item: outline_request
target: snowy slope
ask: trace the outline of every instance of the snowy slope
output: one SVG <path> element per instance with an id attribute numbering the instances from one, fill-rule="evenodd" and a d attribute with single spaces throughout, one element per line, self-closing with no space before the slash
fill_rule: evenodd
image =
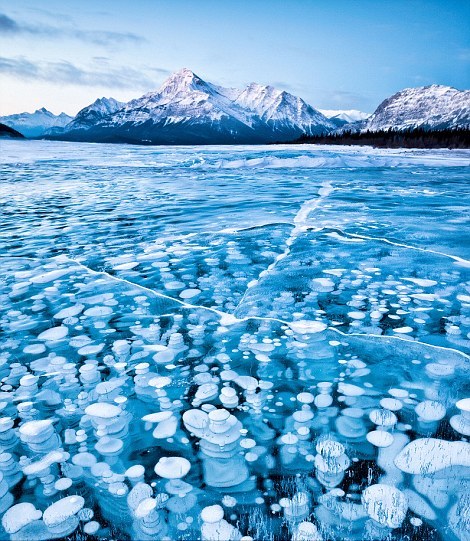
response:
<path id="1" fill-rule="evenodd" d="M 371 116 L 371 113 L 367 113 L 357 110 L 353 109 L 349 110 L 330 110 L 318 109 L 322 114 L 329 119 L 337 119 L 346 122 L 354 122 L 364 120 Z"/>
<path id="2" fill-rule="evenodd" d="M 110 125 L 122 124 L 128 122 L 139 124 L 149 121 L 156 123 L 163 121 L 169 124 L 204 118 L 213 121 L 220 121 L 222 118 L 232 116 L 241 122 L 248 122 L 248 117 L 215 87 L 204 81 L 189 70 L 183 69 L 170 76 L 156 92 L 151 92 L 129 102 L 106 123 Z"/>
<path id="3" fill-rule="evenodd" d="M 0 122 L 18 131 L 27 137 L 33 137 L 43 135 L 44 133 L 52 128 L 62 128 L 72 120 L 72 117 L 63 113 L 56 115 L 44 108 L 40 108 L 33 113 L 26 112 L 0 117 Z"/>
<path id="4" fill-rule="evenodd" d="M 75 136 L 81 139 L 153 143 L 157 144 L 240 143 L 287 141 L 294 139 L 305 133 L 319 133 L 332 130 L 335 126 L 321 114 L 299 98 L 271 87 L 252 84 L 241 90 L 223 88 L 204 81 L 190 70 L 183 69 L 170 76 L 156 92 L 151 92 L 122 106 L 118 111 L 99 120 L 85 133 L 78 134 L 67 127 L 69 137 Z"/>
<path id="5" fill-rule="evenodd" d="M 312 134 L 331 129 L 331 125 L 323 114 L 309 105 L 300 98 L 293 95 L 285 91 L 282 91 L 271 86 L 265 86 L 255 83 L 251 83 L 236 98 L 235 103 L 244 109 L 252 112 L 257 121 L 262 123 L 266 123 L 276 130 L 299 130 L 303 133 Z"/>
<path id="6" fill-rule="evenodd" d="M 117 101 L 113 98 L 107 98 L 103 97 L 96 100 L 88 106 L 80 110 L 74 119 L 66 126 L 64 131 L 68 132 L 69 131 L 79 129 L 87 129 L 93 126 L 107 116 L 119 110 L 125 103 Z"/>
<path id="7" fill-rule="evenodd" d="M 437 129 L 457 127 L 465 127 L 470 125 L 470 90 L 460 91 L 452 87 L 440 85 L 404 89 L 383 101 L 372 115 L 364 124 L 361 131 L 377 131 L 392 128 L 400 130 L 411 128 L 423 127 L 427 129 Z"/>

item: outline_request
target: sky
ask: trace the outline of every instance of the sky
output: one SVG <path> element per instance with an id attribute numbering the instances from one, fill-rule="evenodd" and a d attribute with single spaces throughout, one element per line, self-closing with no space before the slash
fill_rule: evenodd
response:
<path id="1" fill-rule="evenodd" d="M 171 72 L 187 67 L 207 81 L 229 87 L 242 87 L 251 82 L 273 85 L 299 96 L 318 109 L 357 109 L 372 113 L 383 99 L 406 87 L 441 84 L 470 89 L 470 0 L 165 0 L 0 0 L 0 116 L 45 107 L 56 114 L 63 112 L 72 115 L 101 96 L 127 101 L 158 88 Z"/>

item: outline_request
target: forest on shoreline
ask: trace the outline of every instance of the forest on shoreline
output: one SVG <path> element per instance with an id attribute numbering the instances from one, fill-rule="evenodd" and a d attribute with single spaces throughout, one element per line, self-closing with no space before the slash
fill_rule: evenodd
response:
<path id="1" fill-rule="evenodd" d="M 423 128 L 405 130 L 388 130 L 359 132 L 345 131 L 341 133 L 334 133 L 311 136 L 304 135 L 291 143 L 297 144 L 307 144 L 360 145 L 384 148 L 435 148 L 466 149 L 470 148 L 470 129 L 466 128 L 461 128 L 437 130 L 427 130 Z"/>

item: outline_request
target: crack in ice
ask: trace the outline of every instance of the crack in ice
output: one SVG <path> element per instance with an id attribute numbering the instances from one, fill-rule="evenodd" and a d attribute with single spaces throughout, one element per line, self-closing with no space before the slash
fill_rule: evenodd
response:
<path id="1" fill-rule="evenodd" d="M 105 271 L 97 271 L 74 259 L 64 255 L 54 257 L 57 262 L 63 262 L 67 261 L 73 263 L 87 272 L 93 275 L 102 276 L 144 291 L 159 298 L 162 298 L 176 303 L 187 309 L 204 310 L 214 313 L 220 318 L 221 325 L 228 326 L 253 320 L 258 321 L 268 321 L 278 323 L 294 329 L 299 322 L 297 320 L 289 321 L 274 317 L 264 316 L 255 316 L 249 315 L 242 318 L 237 318 L 234 314 L 203 305 L 195 305 L 164 294 L 152 289 L 119 277 L 114 276 Z M 392 340 L 420 345 L 436 350 L 450 352 L 462 357 L 467 360 L 470 360 L 470 356 L 463 352 L 453 348 L 426 343 L 416 339 L 409 339 L 396 336 L 380 335 L 365 333 L 345 333 L 329 325 L 326 329 L 340 335 L 346 339 L 350 337 L 358 337 L 381 340 Z M 10 259 L 25 259 L 38 262 L 38 258 L 15 256 L 11 256 Z M 318 321 L 312 320 L 305 320 L 306 323 L 319 323 Z M 3 259 L 8 257 L 1 256 Z"/>
<path id="2" fill-rule="evenodd" d="M 269 321 L 288 326 L 290 328 L 294 327 L 298 321 L 289 321 L 274 317 L 264 316 L 255 316 L 249 315 L 242 318 L 238 318 L 231 313 L 216 309 L 212 307 L 188 303 L 125 279 L 114 276 L 104 271 L 96 271 L 77 261 L 66 256 L 58 256 L 58 258 L 65 259 L 76 264 L 91 274 L 105 276 L 111 279 L 145 291 L 148 293 L 167 300 L 173 301 L 188 309 L 205 310 L 213 313 L 220 317 L 220 323 L 225 326 L 246 322 L 251 320 L 260 321 Z M 402 337 L 364 333 L 345 333 L 333 327 L 329 326 L 326 328 L 346 338 L 351 337 L 359 337 L 376 339 L 381 340 L 394 340 L 416 344 L 433 349 L 452 352 L 470 361 L 470 356 L 459 350 L 448 347 L 430 344 L 414 339 L 410 340 Z M 309 323 L 315 323 L 315 320 L 304 320 Z"/>
<path id="3" fill-rule="evenodd" d="M 294 217 L 293 222 L 294 227 L 289 236 L 285 242 L 286 247 L 284 251 L 276 257 L 274 261 L 265 269 L 259 273 L 258 277 L 249 283 L 245 292 L 234 310 L 235 311 L 240 307 L 250 289 L 257 285 L 260 279 L 266 276 L 277 266 L 279 262 L 288 257 L 291 251 L 291 246 L 300 235 L 309 229 L 307 222 L 309 215 L 319 207 L 323 200 L 327 198 L 334 189 L 330 180 L 324 180 L 318 192 L 318 197 L 305 201 L 300 208 Z"/>
<path id="4" fill-rule="evenodd" d="M 414 246 L 403 243 L 392 241 L 384 237 L 375 237 L 347 232 L 337 227 L 324 227 L 326 228 L 317 229 L 317 231 L 326 231 L 328 230 L 335 231 L 345 236 L 366 240 L 382 242 L 395 246 L 403 248 L 446 257 L 465 267 L 470 267 L 470 260 L 435 250 Z"/>

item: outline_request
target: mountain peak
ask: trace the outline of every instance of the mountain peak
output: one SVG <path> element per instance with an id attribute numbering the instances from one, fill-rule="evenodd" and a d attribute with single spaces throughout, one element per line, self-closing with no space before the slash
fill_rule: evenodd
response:
<path id="1" fill-rule="evenodd" d="M 66 130 L 67 131 L 74 129 L 83 129 L 89 127 L 103 118 L 117 111 L 126 104 L 122 103 L 113 98 L 102 97 L 97 99 L 91 104 L 81 109 L 73 120 L 67 125 Z"/>
<path id="2" fill-rule="evenodd" d="M 437 129 L 468 126 L 470 122 L 470 109 L 469 105 L 470 90 L 461 91 L 449 86 L 435 84 L 426 86 L 407 88 L 396 93 L 382 102 L 365 124 L 363 130 L 377 131 L 391 128 L 401 130 L 421 127 L 427 129 Z"/>
<path id="3" fill-rule="evenodd" d="M 329 119 L 336 119 L 342 121 L 346 123 L 355 122 L 364 120 L 371 116 L 371 113 L 362 112 L 356 109 L 343 110 L 323 109 L 319 109 L 320 112 Z"/>
<path id="4" fill-rule="evenodd" d="M 158 92 L 161 94 L 175 94 L 181 91 L 189 89 L 198 89 L 198 87 L 207 85 L 204 81 L 191 70 L 187 68 L 183 68 L 173 73 L 164 83 L 163 83 Z"/>
<path id="5" fill-rule="evenodd" d="M 251 84 L 243 90 L 221 87 L 205 81 L 188 68 L 183 68 L 170 75 L 159 88 L 127 103 L 111 114 L 97 115 L 96 110 L 105 104 L 93 107 L 94 111 L 83 110 L 67 127 L 66 133 L 83 141 L 84 133 L 74 134 L 77 130 L 90 129 L 91 137 L 116 137 L 122 140 L 175 144 L 254 142 L 262 143 L 294 140 L 302 134 L 322 133 L 335 127 L 324 116 L 297 97 L 269 85 Z"/>
<path id="6" fill-rule="evenodd" d="M 103 97 L 98 98 L 91 104 L 88 107 L 95 105 L 103 105 L 111 103 L 115 103 L 118 101 L 111 97 L 109 98 L 107 98 L 103 96 Z"/>
<path id="7" fill-rule="evenodd" d="M 187 68 L 182 68 L 173 73 L 170 77 L 184 78 L 188 77 L 191 78 L 198 77 L 191 69 Z"/>

